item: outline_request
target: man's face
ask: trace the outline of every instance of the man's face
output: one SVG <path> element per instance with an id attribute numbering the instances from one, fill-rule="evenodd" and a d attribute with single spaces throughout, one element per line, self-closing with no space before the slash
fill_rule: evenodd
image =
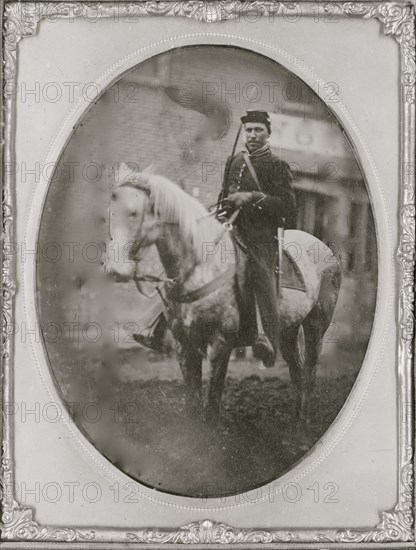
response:
<path id="1" fill-rule="evenodd" d="M 266 125 L 262 123 L 258 122 L 252 122 L 250 123 L 245 123 L 244 127 L 245 133 L 245 138 L 247 149 L 252 152 L 264 146 L 269 138 L 269 134 Z"/>

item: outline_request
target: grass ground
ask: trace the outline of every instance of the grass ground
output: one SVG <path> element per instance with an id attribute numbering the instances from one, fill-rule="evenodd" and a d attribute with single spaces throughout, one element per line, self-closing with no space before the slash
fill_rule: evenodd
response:
<path id="1" fill-rule="evenodd" d="M 148 486 L 166 492 L 202 498 L 234 494 L 258 487 L 276 479 L 303 457 L 318 441 L 333 422 L 349 394 L 361 364 L 363 350 L 339 349 L 336 366 L 332 368 L 323 357 L 311 406 L 311 422 L 307 430 L 298 430 L 295 420 L 295 390 L 290 382 L 287 368 L 282 360 L 275 369 L 259 370 L 257 365 L 248 360 L 231 361 L 224 391 L 219 425 L 214 428 L 204 423 L 202 418 L 187 418 L 185 414 L 184 387 L 175 358 L 155 357 L 151 360 L 136 350 L 121 353 L 109 373 L 96 365 L 94 371 L 89 364 L 75 370 L 66 363 L 67 373 L 64 393 L 68 400 L 76 401 L 80 398 L 75 395 L 76 379 L 83 388 L 90 388 L 88 401 L 95 400 L 102 413 L 98 421 L 91 422 L 82 415 L 74 420 L 94 444 L 108 459 L 130 476 Z M 203 384 L 206 391 L 207 380 L 205 375 Z"/>

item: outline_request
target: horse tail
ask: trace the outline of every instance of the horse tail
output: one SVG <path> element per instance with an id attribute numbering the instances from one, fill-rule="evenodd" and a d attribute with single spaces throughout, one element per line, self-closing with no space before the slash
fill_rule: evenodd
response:
<path id="1" fill-rule="evenodd" d="M 316 364 L 321 350 L 324 336 L 330 325 L 338 299 L 342 278 L 342 269 L 341 262 L 339 257 L 334 256 L 334 263 L 332 263 L 321 272 L 321 280 L 320 289 L 317 301 L 307 316 L 302 323 L 305 337 L 305 360 L 306 364 L 312 367 Z"/>
<path id="2" fill-rule="evenodd" d="M 330 326 L 338 298 L 341 284 L 342 276 L 341 263 L 339 258 L 335 258 L 336 261 L 324 269 L 321 273 L 321 283 L 318 298 L 315 304 L 302 323 L 304 341 L 303 350 L 303 354 L 297 356 L 303 359 L 303 368 L 301 373 L 299 415 L 300 420 L 308 422 L 311 397 L 315 386 L 317 364 L 322 348 L 325 333 Z"/>
<path id="3" fill-rule="evenodd" d="M 341 260 L 334 249 L 330 247 L 332 253 L 322 258 L 318 265 L 314 262 L 319 284 L 318 295 L 314 304 L 305 318 L 283 328 L 281 333 L 280 350 L 289 367 L 291 379 L 295 386 L 298 394 L 297 407 L 298 416 L 301 421 L 308 421 L 310 403 L 316 377 L 316 367 L 322 347 L 325 333 L 330 326 L 338 299 L 342 278 L 342 271 Z M 305 241 L 307 250 L 313 242 L 313 237 L 302 232 L 298 232 Z"/>
<path id="4" fill-rule="evenodd" d="M 304 321 L 304 323 L 316 325 L 316 329 L 322 338 L 328 328 L 332 319 L 339 294 L 342 278 L 342 269 L 340 257 L 333 256 L 335 261 L 327 266 L 321 273 L 321 278 L 320 289 L 317 301 Z"/>

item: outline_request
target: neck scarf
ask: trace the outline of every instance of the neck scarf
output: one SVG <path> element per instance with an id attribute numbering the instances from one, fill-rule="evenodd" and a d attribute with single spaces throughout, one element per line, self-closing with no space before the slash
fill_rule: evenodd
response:
<path id="1" fill-rule="evenodd" d="M 271 154 L 271 150 L 269 142 L 266 142 L 265 145 L 260 148 L 253 151 L 254 152 L 249 153 L 249 157 L 251 158 L 255 158 L 265 156 L 267 156 Z"/>

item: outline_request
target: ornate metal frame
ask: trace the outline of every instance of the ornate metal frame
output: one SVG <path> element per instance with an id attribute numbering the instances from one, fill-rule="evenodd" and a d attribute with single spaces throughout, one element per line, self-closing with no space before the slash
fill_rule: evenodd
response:
<path id="1" fill-rule="evenodd" d="M 240 529 L 207 520 L 188 524 L 178 529 L 161 530 L 148 528 L 129 532 L 113 529 L 90 530 L 39 525 L 33 518 L 33 511 L 16 501 L 12 488 L 14 479 L 13 434 L 12 418 L 3 412 L 2 455 L 2 513 L 0 526 L 3 541 L 105 542 L 108 549 L 111 543 L 136 543 L 229 544 L 318 543 L 326 545 L 334 543 L 409 543 L 405 546 L 415 547 L 414 516 L 413 363 L 414 357 L 415 202 L 415 83 L 416 75 L 415 52 L 415 0 L 394 3 L 373 1 L 363 2 L 330 3 L 339 15 L 379 20 L 386 35 L 392 36 L 400 46 L 402 99 L 401 106 L 401 215 L 400 244 L 397 251 L 397 260 L 401 267 L 399 314 L 400 338 L 398 353 L 398 373 L 400 389 L 399 406 L 402 416 L 399 428 L 400 444 L 399 500 L 393 510 L 382 513 L 381 522 L 374 529 L 323 530 L 319 532 L 304 530 L 289 531 Z M 4 4 L 3 41 L 4 50 L 3 163 L 13 162 L 15 102 L 13 92 L 16 76 L 18 43 L 23 38 L 35 35 L 41 20 L 49 16 L 65 18 L 99 13 L 101 17 L 112 17 L 114 5 L 109 3 L 30 2 L 6 3 Z M 229 19 L 250 11 L 254 7 L 265 15 L 281 13 L 283 9 L 296 10 L 302 3 L 266 1 L 217 0 L 210 2 L 195 0 L 155 2 L 150 0 L 133 3 L 117 3 L 124 15 L 188 17 L 208 24 L 224 19 Z M 13 306 L 15 290 L 15 264 L 3 247 L 2 262 L 2 382 L 2 403 L 13 402 L 12 364 L 13 340 L 8 329 L 13 323 Z M 2 225 L 4 242 L 13 242 L 15 201 L 13 176 L 5 172 L 3 179 Z M 323 15 L 327 13 L 329 4 L 318 3 L 317 7 Z M 412 414 L 408 414 L 410 405 Z"/>

